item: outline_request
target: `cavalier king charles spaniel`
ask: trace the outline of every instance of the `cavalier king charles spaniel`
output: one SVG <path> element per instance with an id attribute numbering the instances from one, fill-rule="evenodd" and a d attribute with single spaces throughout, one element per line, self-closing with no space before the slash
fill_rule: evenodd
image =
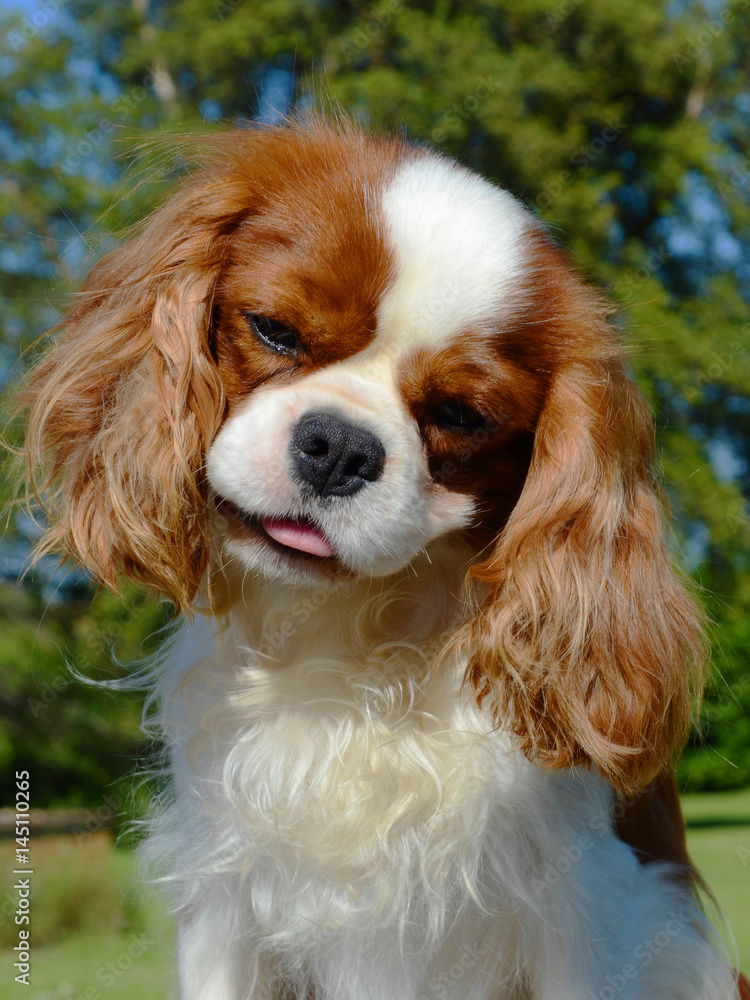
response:
<path id="1" fill-rule="evenodd" d="M 172 791 L 154 821 L 148 848 L 175 889 L 180 1000 L 730 1000 L 739 987 L 697 899 L 668 768 L 690 725 L 692 697 L 702 684 L 704 651 L 699 613 L 670 565 L 648 410 L 632 381 L 601 297 L 578 279 L 539 221 L 516 199 L 442 154 L 345 125 L 309 122 L 223 133 L 201 141 L 200 166 L 133 239 L 101 259 L 24 392 L 30 415 L 27 450 L 35 488 L 50 516 L 41 549 L 71 554 L 100 582 L 115 589 L 123 572 L 171 599 L 184 621 L 154 670 L 161 733 L 168 747 Z"/>

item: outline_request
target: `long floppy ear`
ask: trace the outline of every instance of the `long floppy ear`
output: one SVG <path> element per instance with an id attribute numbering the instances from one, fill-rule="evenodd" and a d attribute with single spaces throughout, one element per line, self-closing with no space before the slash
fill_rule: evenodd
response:
<path id="1" fill-rule="evenodd" d="M 241 207 L 235 193 L 207 174 L 197 176 L 153 218 L 138 237 L 104 257 L 92 271 L 75 310 L 56 327 L 57 339 L 20 394 L 29 412 L 26 452 L 33 493 L 42 500 L 50 521 L 37 552 L 63 552 L 76 558 L 100 581 L 115 590 L 122 572 L 167 594 L 180 609 L 193 599 L 207 560 L 205 485 L 201 473 L 204 457 L 223 415 L 224 394 L 210 351 L 211 304 L 226 242 Z"/>
<path id="2" fill-rule="evenodd" d="M 702 688 L 705 653 L 701 615 L 673 570 L 664 536 L 663 502 L 652 471 L 653 433 L 647 406 L 628 376 L 598 300 L 567 274 L 559 279 L 550 322 L 558 327 L 558 348 L 545 403 L 538 421 L 530 468 L 520 497 L 488 557 L 471 571 L 483 585 L 482 604 L 462 636 L 470 657 L 468 676 L 480 699 L 490 699 L 500 723 L 511 727 L 528 757 L 547 767 L 596 766 L 623 792 L 645 785 L 660 772 L 684 740 L 693 716 L 693 695 Z M 559 254 L 553 264 L 561 274 Z"/>

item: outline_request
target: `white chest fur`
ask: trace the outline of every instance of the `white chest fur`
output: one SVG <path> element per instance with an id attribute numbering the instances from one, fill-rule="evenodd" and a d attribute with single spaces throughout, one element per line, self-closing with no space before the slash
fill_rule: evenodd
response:
<path id="1" fill-rule="evenodd" d="M 595 776 L 547 774 L 523 759 L 461 688 L 461 663 L 441 661 L 435 641 L 454 611 L 444 597 L 452 591 L 437 574 L 433 588 L 405 577 L 401 590 L 338 591 L 317 596 L 266 587 L 263 594 L 247 592 L 219 631 L 203 621 L 186 628 L 172 651 L 172 666 L 162 681 L 163 725 L 171 744 L 176 796 L 156 826 L 150 849 L 161 858 L 179 893 L 181 990 L 184 1000 L 260 1000 L 293 997 L 333 1000 L 418 1000 L 423 998 L 579 1000 L 607 983 L 608 970 L 624 967 L 637 944 L 632 935 L 680 909 L 670 967 L 685 962 L 684 943 L 708 954 L 697 910 L 681 887 L 668 882 L 656 865 L 644 870 L 610 830 L 611 790 Z M 644 969 L 618 993 L 618 1000 L 664 997 L 661 978 L 651 990 Z M 713 991 L 721 981 L 715 967 L 706 973 Z M 675 994 L 708 998 L 709 992 Z"/>

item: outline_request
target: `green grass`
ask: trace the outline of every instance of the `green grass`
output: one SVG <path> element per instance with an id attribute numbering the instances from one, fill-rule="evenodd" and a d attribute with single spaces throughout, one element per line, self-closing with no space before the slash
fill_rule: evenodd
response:
<path id="1" fill-rule="evenodd" d="M 31 988 L 14 982 L 10 947 L 19 939 L 12 918 L 4 910 L 0 928 L 0 956 L 5 973 L 0 979 L 0 1000 L 135 1000 L 167 1000 L 174 964 L 172 923 L 155 899 L 146 902 L 133 882 L 133 856 L 129 851 L 113 848 L 110 835 L 102 831 L 77 841 L 72 837 L 39 837 L 32 840 L 31 855 L 33 866 L 31 907 Z M 0 863 L 4 872 L 12 868 L 12 843 L 0 842 Z"/>
<path id="2" fill-rule="evenodd" d="M 706 825 L 750 825 L 750 788 L 737 791 L 727 791 L 692 794 L 688 793 L 682 794 L 681 799 L 684 814 L 690 828 Z"/>
<path id="3" fill-rule="evenodd" d="M 0 997 L 9 1000 L 79 1000 L 166 1000 L 169 994 L 173 960 L 170 940 L 158 942 L 158 930 L 134 934 L 101 934 L 86 932 L 73 936 L 53 945 L 42 946 L 33 954 L 31 988 L 27 989 L 13 982 L 8 983 L 5 976 L 0 984 Z"/>
<path id="4" fill-rule="evenodd" d="M 683 796 L 683 806 L 688 825 L 688 846 L 692 858 L 726 915 L 735 937 L 739 954 L 739 964 L 746 974 L 750 973 L 750 788 L 737 792 L 727 792 L 687 795 Z"/>
<path id="5" fill-rule="evenodd" d="M 112 847 L 110 836 L 103 831 L 77 843 L 70 837 L 37 838 L 32 845 L 34 869 L 32 904 L 32 981 L 30 990 L 12 981 L 10 950 L 17 930 L 6 914 L 0 922 L 0 957 L 6 972 L 0 979 L 0 1000 L 153 1000 L 168 1000 L 174 967 L 172 922 L 154 899 L 145 903 L 133 886 L 133 860 L 130 852 Z M 683 802 L 688 825 L 688 841 L 691 855 L 728 917 L 737 942 L 742 969 L 750 970 L 750 790 L 685 796 Z M 0 864 L 5 872 L 12 868 L 12 844 L 3 841 L 0 845 Z"/>

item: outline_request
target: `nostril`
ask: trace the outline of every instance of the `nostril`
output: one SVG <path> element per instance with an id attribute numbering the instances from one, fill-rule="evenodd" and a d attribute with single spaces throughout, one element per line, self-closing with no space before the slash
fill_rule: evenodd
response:
<path id="1" fill-rule="evenodd" d="M 349 476 L 362 475 L 363 471 L 368 463 L 368 458 L 363 454 L 356 454 L 348 458 L 343 467 L 343 473 Z"/>
<path id="2" fill-rule="evenodd" d="M 329 450 L 329 444 L 323 437 L 317 437 L 307 443 L 302 444 L 301 449 L 307 454 L 314 457 L 323 456 L 327 455 Z"/>

